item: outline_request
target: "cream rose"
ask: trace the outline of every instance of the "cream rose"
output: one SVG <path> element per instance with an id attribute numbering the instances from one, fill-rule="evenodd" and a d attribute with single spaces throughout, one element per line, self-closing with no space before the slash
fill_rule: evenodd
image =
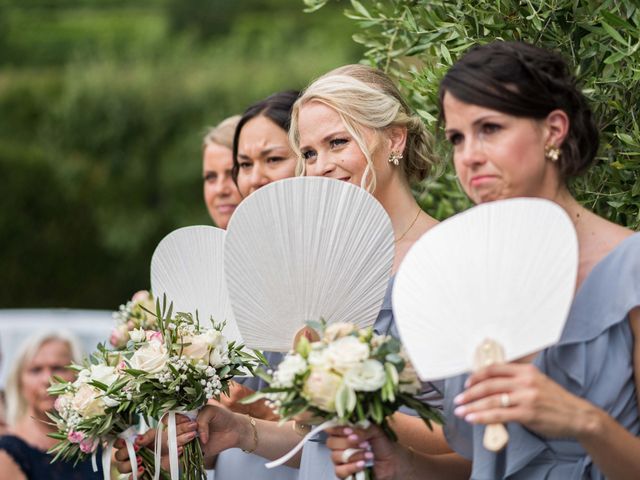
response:
<path id="1" fill-rule="evenodd" d="M 135 352 L 129 361 L 131 368 L 144 371 L 150 373 L 158 373 L 164 369 L 168 361 L 168 353 L 165 344 L 157 341 L 151 341 Z"/>
<path id="2" fill-rule="evenodd" d="M 330 369 L 331 365 L 327 355 L 327 349 L 321 343 L 311 344 L 311 350 L 307 358 L 307 362 L 311 365 L 319 368 Z"/>
<path id="3" fill-rule="evenodd" d="M 225 339 L 222 333 L 217 330 L 213 329 L 208 329 L 202 334 L 205 338 L 206 342 L 212 347 L 220 346 L 225 343 Z"/>
<path id="4" fill-rule="evenodd" d="M 350 334 L 356 330 L 353 324 L 345 323 L 335 323 L 328 326 L 327 327 L 324 332 L 324 341 L 328 343 L 332 342 L 338 339 L 346 336 Z"/>
<path id="5" fill-rule="evenodd" d="M 129 334 L 129 336 L 134 342 L 138 343 L 143 341 L 146 339 L 146 335 L 145 331 L 141 328 L 137 328 L 132 330 Z"/>
<path id="6" fill-rule="evenodd" d="M 333 368 L 341 373 L 345 372 L 368 358 L 370 353 L 368 345 L 361 342 L 358 338 L 351 336 L 346 336 L 335 341 L 327 346 L 327 358 Z"/>
<path id="7" fill-rule="evenodd" d="M 183 337 L 183 344 L 185 344 L 181 354 L 195 361 L 203 360 L 204 361 L 209 362 L 209 358 L 211 347 L 208 336 L 206 333 L 193 336 L 187 336 Z"/>
<path id="8" fill-rule="evenodd" d="M 94 380 L 102 383 L 109 386 L 113 383 L 118 379 L 118 375 L 115 367 L 104 365 L 92 365 L 90 368 L 90 380 Z"/>
<path id="9" fill-rule="evenodd" d="M 347 371 L 344 375 L 344 383 L 355 391 L 365 391 L 370 392 L 378 390 L 384 385 L 386 378 L 384 367 L 378 360 L 367 360 L 362 363 L 356 365 Z"/>
<path id="10" fill-rule="evenodd" d="M 229 363 L 228 351 L 227 351 L 226 347 L 214 347 L 211 351 L 209 358 L 209 364 L 215 368 L 221 367 Z"/>
<path id="11" fill-rule="evenodd" d="M 75 393 L 71 402 L 71 407 L 84 417 L 91 417 L 104 414 L 105 405 L 101 397 L 100 399 L 101 392 L 87 384 L 83 384 Z"/>
<path id="12" fill-rule="evenodd" d="M 335 404 L 336 394 L 342 382 L 342 380 L 340 376 L 327 370 L 321 369 L 316 369 L 311 372 L 305 383 L 303 391 L 304 396 L 308 399 L 311 404 L 318 407 L 327 412 L 335 412 Z"/>
<path id="13" fill-rule="evenodd" d="M 303 357 L 297 354 L 292 354 L 286 356 L 282 362 L 279 365 L 273 376 L 277 386 L 285 387 L 289 387 L 293 386 L 293 383 L 297 374 L 304 373 L 307 368 L 307 363 Z"/>

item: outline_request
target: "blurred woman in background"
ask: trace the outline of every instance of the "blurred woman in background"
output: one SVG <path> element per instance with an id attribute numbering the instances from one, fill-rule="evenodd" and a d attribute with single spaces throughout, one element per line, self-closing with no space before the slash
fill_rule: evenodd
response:
<path id="1" fill-rule="evenodd" d="M 6 389 L 8 433 L 0 438 L 0 480 L 65 480 L 102 478 L 101 471 L 93 473 L 90 461 L 81 462 L 76 465 L 61 460 L 51 463 L 53 456 L 46 452 L 58 442 L 46 435 L 57 431 L 49 423 L 47 412 L 54 410 L 54 398 L 47 391 L 53 377 L 57 376 L 69 381 L 75 377 L 75 373 L 67 368 L 68 364 L 81 362 L 81 353 L 77 340 L 72 336 L 58 332 L 47 332 L 37 334 L 27 339 L 20 349 L 9 373 Z"/>

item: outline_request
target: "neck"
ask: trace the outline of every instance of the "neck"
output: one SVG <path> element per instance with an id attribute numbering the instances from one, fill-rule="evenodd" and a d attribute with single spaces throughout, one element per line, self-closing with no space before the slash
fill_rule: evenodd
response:
<path id="1" fill-rule="evenodd" d="M 397 239 L 404 234 L 418 212 L 419 207 L 411 192 L 409 185 L 398 176 L 400 175 L 395 175 L 387 185 L 381 186 L 379 183 L 374 193 L 375 197 L 382 205 L 390 218 L 395 238 Z"/>
<path id="2" fill-rule="evenodd" d="M 568 190 L 566 186 L 562 185 L 558 189 L 553 196 L 548 197 L 548 199 L 553 201 L 563 208 L 569 216 L 574 224 L 577 234 L 579 238 L 586 233 L 585 229 L 587 229 L 589 222 L 584 221 L 586 216 L 589 216 L 590 212 L 576 201 L 575 199 Z"/>
<path id="3" fill-rule="evenodd" d="M 56 430 L 53 426 L 46 423 L 51 421 L 44 412 L 37 412 L 30 408 L 26 415 L 20 420 L 16 424 L 12 429 L 13 432 L 35 447 L 42 450 L 47 450 L 56 444 L 58 441 L 46 435 Z"/>

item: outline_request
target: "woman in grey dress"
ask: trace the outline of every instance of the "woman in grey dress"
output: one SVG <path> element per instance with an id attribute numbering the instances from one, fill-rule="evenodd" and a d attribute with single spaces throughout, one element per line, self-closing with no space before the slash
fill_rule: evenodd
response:
<path id="1" fill-rule="evenodd" d="M 524 43 L 496 42 L 471 50 L 445 75 L 440 88 L 441 111 L 447 137 L 452 145 L 455 169 L 463 189 L 475 203 L 520 196 L 547 198 L 561 206 L 574 221 L 579 243 L 579 264 L 577 290 L 567 322 L 559 343 L 517 363 L 492 366 L 470 375 L 448 379 L 445 386 L 446 439 L 458 454 L 441 457 L 418 455 L 388 441 L 376 429 L 357 433 L 352 441 L 337 428 L 328 442 L 340 478 L 360 470 L 362 458 L 354 457 L 347 464 L 341 463 L 341 452 L 357 442 L 370 441 L 374 452 L 377 479 L 423 478 L 436 479 L 470 478 L 467 469 L 472 461 L 471 479 L 638 479 L 640 468 L 640 420 L 638 411 L 640 332 L 640 235 L 605 220 L 585 209 L 571 195 L 566 185 L 568 179 L 585 171 L 598 151 L 598 133 L 589 108 L 564 60 L 554 53 Z M 481 447 L 485 424 L 506 423 L 510 441 L 504 450 L 495 454 Z"/>
<path id="2" fill-rule="evenodd" d="M 396 250 L 393 268 L 394 272 L 409 248 L 423 233 L 436 224 L 435 220 L 422 211 L 411 193 L 410 182 L 425 179 L 434 162 L 431 150 L 431 139 L 420 119 L 413 115 L 397 89 L 383 72 L 360 65 L 349 65 L 330 72 L 312 83 L 299 98 L 292 111 L 290 142 L 300 158 L 299 173 L 340 179 L 368 189 L 387 211 L 396 235 Z M 281 457 L 296 445 L 308 428 L 292 421 L 280 427 L 272 422 L 257 421 L 252 426 L 238 416 L 233 416 L 212 406 L 202 411 L 198 418 L 199 432 L 207 453 L 212 454 L 230 446 L 254 449 L 257 454 L 270 459 Z M 420 419 L 401 413 L 394 415 L 393 426 L 402 441 L 420 451 L 439 453 L 447 448 L 442 435 L 431 433 Z M 328 450 L 321 439 L 306 444 L 301 457 L 294 457 L 288 464 L 300 467 L 300 478 L 318 480 L 335 478 Z M 377 331 L 391 333 L 395 332 L 390 307 L 390 283 L 386 301 L 375 325 Z M 439 391 L 429 384 L 427 393 L 439 398 Z"/>

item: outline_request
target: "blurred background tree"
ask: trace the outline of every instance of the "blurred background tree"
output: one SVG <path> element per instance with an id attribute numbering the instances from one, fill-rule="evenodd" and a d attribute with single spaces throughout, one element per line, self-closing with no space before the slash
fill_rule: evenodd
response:
<path id="1" fill-rule="evenodd" d="M 585 176 L 572 182 L 571 186 L 580 201 L 589 208 L 619 224 L 638 230 L 640 225 L 640 3 L 636 0 L 455 0 L 445 1 L 423 0 L 349 1 L 303 0 L 309 11 L 322 11 L 325 5 L 341 4 L 348 7 L 344 14 L 361 28 L 352 39 L 366 48 L 365 61 L 386 71 L 399 81 L 402 89 L 426 123 L 436 132 L 438 85 L 443 75 L 462 53 L 474 45 L 487 43 L 496 39 L 525 41 L 560 52 L 571 64 L 592 106 L 601 128 L 601 147 L 596 163 Z M 470 205 L 456 183 L 450 161 L 445 174 L 436 181 L 427 182 L 417 188 L 416 193 L 422 206 L 438 218 L 445 218 Z M 441 156 L 449 158 L 449 149 L 441 134 L 437 131 Z"/>
<path id="2" fill-rule="evenodd" d="M 332 5 L 315 15 L 306 15 L 299 0 L 0 0 L 0 175 L 3 187 L 0 205 L 0 307 L 63 307 L 115 309 L 136 290 L 148 287 L 150 257 L 160 238 L 182 225 L 211 224 L 202 200 L 201 163 L 201 136 L 208 127 L 274 91 L 303 87 L 314 77 L 338 65 L 358 61 L 364 49 L 350 40 L 358 26 L 342 15 L 342 5 Z"/>

